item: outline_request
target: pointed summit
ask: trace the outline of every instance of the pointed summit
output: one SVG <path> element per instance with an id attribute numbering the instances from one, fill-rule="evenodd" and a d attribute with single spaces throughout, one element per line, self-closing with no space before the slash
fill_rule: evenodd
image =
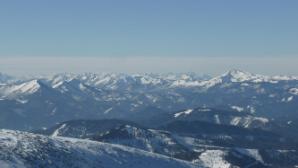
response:
<path id="1" fill-rule="evenodd" d="M 26 93 L 30 94 L 36 92 L 41 86 L 41 82 L 38 80 L 33 80 L 26 82 L 22 84 L 18 85 L 14 87 L 13 92 Z"/>
<path id="2" fill-rule="evenodd" d="M 229 71 L 220 76 L 220 78 L 221 78 L 223 82 L 242 82 L 247 81 L 253 79 L 254 79 L 258 76 L 253 74 L 252 74 L 248 72 L 242 71 L 237 69 L 233 69 Z"/>
<path id="3" fill-rule="evenodd" d="M 24 83 L 8 85 L 2 88 L 3 95 L 8 96 L 12 96 L 14 97 L 18 95 L 25 95 L 32 94 L 38 91 L 40 88 L 42 84 L 41 83 L 39 80 L 29 80 L 31 81 L 22 82 Z"/>

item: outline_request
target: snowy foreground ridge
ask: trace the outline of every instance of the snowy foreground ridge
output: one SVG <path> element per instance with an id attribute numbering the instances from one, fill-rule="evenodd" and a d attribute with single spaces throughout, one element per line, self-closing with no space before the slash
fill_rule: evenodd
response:
<path id="1" fill-rule="evenodd" d="M 103 168 L 150 168 L 186 168 L 199 167 L 190 163 L 174 159 L 160 155 L 147 152 L 133 148 L 123 146 L 97 142 L 86 140 L 81 140 L 72 138 L 50 137 L 17 131 L 5 130 L 0 130 L 0 168 L 25 168 L 30 167 L 37 168 L 41 167 L 58 168 Z"/>

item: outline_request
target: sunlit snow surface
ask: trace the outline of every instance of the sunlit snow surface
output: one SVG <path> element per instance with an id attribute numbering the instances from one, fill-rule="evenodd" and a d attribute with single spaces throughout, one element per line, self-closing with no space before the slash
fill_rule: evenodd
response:
<path id="1" fill-rule="evenodd" d="M 150 167 L 159 168 L 183 168 L 198 167 L 186 162 L 177 160 L 160 155 L 151 153 L 136 149 L 119 145 L 114 145 L 86 140 L 82 140 L 70 138 L 55 137 L 49 137 L 16 131 L 4 130 L 0 130 L 0 162 L 1 168 L 18 168 L 33 167 L 66 168 L 96 168 L 100 167 L 111 168 L 152 168 Z"/>
<path id="2" fill-rule="evenodd" d="M 3 92 L 1 93 L 5 95 L 4 96 L 10 95 L 21 94 L 31 94 L 37 91 L 40 87 L 38 80 L 34 80 L 20 84 L 18 84 L 12 85 L 14 84 L 5 85 L 2 87 L 0 87 L 0 92 Z"/>
<path id="3" fill-rule="evenodd" d="M 224 152 L 220 150 L 208 150 L 206 151 L 200 155 L 200 159 L 203 163 L 203 165 L 208 166 L 212 168 L 230 168 L 231 166 L 231 164 L 226 161 L 225 160 L 224 158 L 225 152 Z"/>
<path id="4" fill-rule="evenodd" d="M 231 106 L 231 108 L 239 112 L 245 111 L 244 110 L 244 108 L 243 107 L 235 106 Z"/>
<path id="5" fill-rule="evenodd" d="M 185 114 L 185 115 L 189 114 L 194 110 L 192 109 L 188 109 L 188 110 L 180 112 L 179 112 L 175 114 L 174 115 L 175 118 L 179 117 L 181 115 Z"/>

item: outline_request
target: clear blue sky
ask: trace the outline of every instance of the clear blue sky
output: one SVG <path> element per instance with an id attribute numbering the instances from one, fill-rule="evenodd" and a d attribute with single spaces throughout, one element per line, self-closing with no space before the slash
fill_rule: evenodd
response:
<path id="1" fill-rule="evenodd" d="M 3 0 L 0 5 L 0 56 L 113 56 L 117 57 L 126 56 L 208 56 L 233 56 L 237 57 L 258 56 L 298 56 L 298 0 L 248 0 L 244 1 L 234 0 L 134 0 L 25 0 Z"/>
<path id="2" fill-rule="evenodd" d="M 298 63 L 292 60 L 297 60 L 298 54 L 298 0 L 181 0 L 50 0 L 3 0 L 0 4 L 0 71 L 16 73 L 37 72 L 35 71 L 52 72 L 57 69 L 56 64 L 56 58 L 63 57 L 64 62 L 68 62 L 73 58 L 90 58 L 83 60 L 85 66 L 73 66 L 80 62 L 73 62 L 71 70 L 68 63 L 60 65 L 61 71 L 70 71 L 80 68 L 82 72 L 88 70 L 90 62 L 86 60 L 94 61 L 93 58 L 98 58 L 99 63 L 94 65 L 90 70 L 95 71 L 125 71 L 125 67 L 131 68 L 135 71 L 143 71 L 158 70 L 149 68 L 159 61 L 160 71 L 201 71 L 200 67 L 210 67 L 203 69 L 209 73 L 218 73 L 231 68 L 242 68 L 249 70 L 256 70 L 260 73 L 272 73 L 297 74 Z M 139 67 L 135 67 L 134 63 L 129 63 L 121 69 L 116 69 L 124 62 L 129 62 L 135 58 L 139 59 Z M 114 68 L 102 69 L 109 63 L 113 63 Z M 150 57 L 155 57 L 149 66 L 146 60 Z M 165 68 L 168 60 L 172 62 L 171 68 Z M 8 60 L 9 56 L 21 58 Z M 179 60 L 179 64 L 174 64 L 174 59 Z M 48 65 L 48 70 L 43 69 L 43 65 Z M 35 65 L 29 63 L 35 59 Z M 36 62 L 36 56 L 40 62 Z M 182 59 L 186 57 L 194 59 Z M 148 69 L 142 69 L 145 65 Z M 220 68 L 221 62 L 224 67 Z M 263 58 L 260 62 L 259 58 Z"/>

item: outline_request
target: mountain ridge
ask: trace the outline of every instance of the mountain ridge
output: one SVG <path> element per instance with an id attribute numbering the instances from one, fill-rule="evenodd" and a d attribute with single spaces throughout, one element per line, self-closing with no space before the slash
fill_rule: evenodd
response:
<path id="1" fill-rule="evenodd" d="M 298 91 L 298 80 L 294 77 L 268 77 L 260 75 L 256 75 L 246 72 L 238 70 L 231 70 L 219 76 L 208 79 L 203 79 L 194 74 L 169 74 L 165 75 L 159 74 L 130 75 L 126 74 L 96 74 L 92 73 L 80 74 L 59 74 L 52 76 L 40 76 L 24 80 L 20 79 L 15 82 L 0 85 L 0 115 L 3 119 L 2 128 L 12 128 L 4 126 L 10 124 L 6 122 L 15 118 L 21 121 L 18 129 L 27 130 L 50 126 L 57 122 L 82 118 L 88 119 L 92 118 L 99 119 L 110 118 L 127 119 L 135 117 L 136 120 L 142 116 L 150 116 L 156 112 L 162 114 L 168 112 L 205 106 L 229 110 L 236 110 L 240 112 L 248 112 L 255 117 L 265 118 L 277 120 L 284 123 L 296 121 L 297 115 Z M 16 92 L 11 92 L 11 88 L 17 88 Z M 37 121 L 33 124 L 31 121 Z"/>
<path id="2" fill-rule="evenodd" d="M 49 137 L 23 132 L 0 129 L 0 165 L 9 168 L 18 167 L 47 167 L 51 168 L 58 167 L 74 167 L 81 168 L 89 167 L 123 168 L 153 167 L 174 167 L 181 168 L 179 167 L 191 168 L 198 167 L 198 165 L 194 165 L 188 162 L 183 161 L 167 157 L 162 155 L 146 152 L 138 149 L 117 145 L 80 139 L 57 137 Z"/>

